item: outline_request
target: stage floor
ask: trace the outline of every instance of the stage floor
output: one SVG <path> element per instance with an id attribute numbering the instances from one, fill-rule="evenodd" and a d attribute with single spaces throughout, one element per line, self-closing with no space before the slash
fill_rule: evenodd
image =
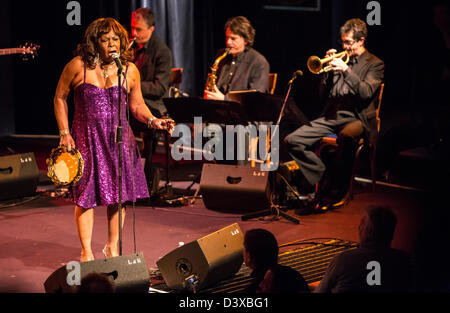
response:
<path id="1" fill-rule="evenodd" d="M 301 224 L 297 225 L 283 218 L 273 219 L 273 215 L 241 222 L 241 214 L 218 212 L 207 209 L 200 198 L 194 205 L 154 207 L 138 204 L 134 207 L 128 206 L 123 235 L 123 255 L 135 253 L 133 233 L 136 240 L 136 252 L 143 252 L 148 268 L 156 267 L 156 261 L 183 243 L 190 242 L 236 222 L 245 231 L 254 228 L 264 228 L 274 233 L 280 245 L 294 241 L 316 238 L 337 238 L 350 241 L 358 241 L 358 225 L 364 209 L 367 205 L 384 205 L 392 207 L 398 217 L 398 223 L 392 246 L 404 250 L 417 258 L 420 282 L 424 287 L 441 290 L 448 271 L 440 263 L 444 264 L 447 249 L 442 249 L 442 245 L 448 247 L 448 210 L 438 206 L 434 199 L 429 199 L 429 195 L 419 191 L 403 190 L 386 186 L 379 186 L 373 194 L 363 185 L 357 183 L 357 192 L 353 201 L 344 207 L 321 214 L 298 216 Z M 42 191 L 39 197 L 23 204 L 0 209 L 0 292 L 44 292 L 43 284 L 49 275 L 66 263 L 79 260 L 80 248 L 74 220 L 74 206 L 69 200 L 62 198 L 54 198 Z M 103 258 L 102 251 L 107 238 L 106 207 L 97 207 L 95 211 L 95 221 L 92 242 L 93 251 L 97 259 Z M 185 164 L 171 164 L 170 169 L 170 177 L 174 188 L 185 189 L 191 182 L 183 177 L 199 174 L 202 164 L 187 163 Z M 42 160 L 47 150 L 35 148 L 43 142 L 23 148 L 29 152 L 35 151 L 37 160 Z M 45 178 L 45 167 L 38 161 L 43 181 Z M 293 246 L 281 249 L 280 253 L 300 248 Z M 38 188 L 43 191 L 46 187 L 44 180 Z M 19 149 L 14 149 L 19 152 L 26 152 Z M 195 183 L 193 190 L 199 186 Z M 434 265 L 430 267 L 431 259 Z"/>

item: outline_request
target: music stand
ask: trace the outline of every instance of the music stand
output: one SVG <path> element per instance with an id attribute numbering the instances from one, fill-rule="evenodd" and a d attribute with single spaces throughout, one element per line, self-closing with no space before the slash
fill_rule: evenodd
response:
<path id="1" fill-rule="evenodd" d="M 263 93 L 256 91 L 230 91 L 227 95 L 232 101 L 241 103 L 245 109 L 250 122 L 251 121 L 270 121 L 276 123 L 282 108 L 284 100 L 282 96 L 267 93 Z M 309 123 L 309 120 L 298 107 L 293 99 L 294 98 L 287 98 L 286 105 L 283 116 L 291 120 L 299 122 L 303 125 Z"/>
<path id="2" fill-rule="evenodd" d="M 241 124 L 247 124 L 248 120 L 245 109 L 241 103 L 234 101 L 228 101 L 212 100 L 190 97 L 183 98 L 164 98 L 163 101 L 170 115 L 175 121 L 177 123 L 194 123 L 194 117 L 202 117 L 202 122 L 207 123 L 228 124 L 232 124 L 236 125 Z"/>
<path id="3" fill-rule="evenodd" d="M 178 123 L 192 123 L 195 117 L 202 116 L 202 122 L 235 125 L 248 125 L 249 122 L 256 121 L 269 121 L 276 122 L 284 103 L 281 96 L 252 91 L 247 92 L 233 92 L 228 94 L 232 101 L 209 100 L 198 98 L 165 98 L 163 100 L 172 118 Z M 285 113 L 290 115 L 290 118 L 296 119 L 302 123 L 310 122 L 298 108 L 290 97 L 286 104 Z M 269 215 L 273 213 L 273 206 L 272 208 L 242 216 L 242 220 L 244 220 L 258 216 Z M 297 224 L 299 223 L 299 219 L 286 212 L 279 211 L 280 215 Z"/>
<path id="4" fill-rule="evenodd" d="M 178 124 L 184 123 L 187 124 L 193 124 L 195 117 L 202 117 L 202 123 L 235 124 L 244 124 L 247 120 L 241 104 L 236 102 L 229 101 L 209 100 L 200 98 L 188 97 L 183 97 L 179 98 L 163 98 L 163 101 L 172 119 Z M 169 171 L 168 167 L 169 145 L 168 141 L 166 141 L 166 189 L 169 184 L 168 179 Z M 192 187 L 196 180 L 194 177 L 192 184 L 186 189 L 188 190 Z M 197 197 L 199 190 L 198 188 L 194 195 L 194 199 Z M 194 200 L 190 203 L 193 204 Z"/>

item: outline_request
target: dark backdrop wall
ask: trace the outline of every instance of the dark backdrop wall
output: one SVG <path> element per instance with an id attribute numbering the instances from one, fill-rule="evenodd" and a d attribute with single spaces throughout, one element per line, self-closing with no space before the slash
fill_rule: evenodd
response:
<path id="1" fill-rule="evenodd" d="M 193 44 L 185 48 L 194 50 L 194 70 L 182 77 L 191 96 L 201 96 L 209 68 L 214 60 L 215 51 L 225 46 L 223 25 L 230 16 L 244 15 L 252 22 L 256 30 L 255 48 L 265 55 L 271 66 L 271 72 L 279 73 L 276 93 L 284 95 L 287 83 L 295 70 L 301 69 L 305 75 L 296 81 L 292 94 L 297 104 L 310 119 L 316 117 L 321 109 L 315 93 L 318 78 L 306 70 L 306 59 L 312 55 L 322 56 L 329 47 L 341 50 L 337 43 L 339 36 L 339 28 L 348 18 L 357 17 L 365 20 L 369 11 L 365 8 L 369 1 L 351 0 L 322 0 L 319 12 L 270 10 L 263 8 L 263 1 L 249 0 L 230 0 L 226 1 L 192 0 L 194 8 L 186 19 L 186 23 L 194 21 L 194 35 L 187 40 Z M 3 1 L 0 25 L 7 33 L 2 36 L 0 48 L 15 46 L 28 42 L 34 42 L 41 45 L 39 56 L 34 60 L 25 63 L 16 56 L 2 56 L 1 99 L 0 134 L 9 133 L 56 134 L 57 128 L 53 113 L 53 96 L 59 76 L 64 66 L 70 59 L 87 25 L 98 17 L 113 16 L 129 29 L 131 11 L 141 5 L 140 1 L 78 1 L 82 6 L 81 26 L 69 26 L 66 22 L 68 1 L 49 0 L 45 1 Z M 392 128 L 406 125 L 421 135 L 413 140 L 430 141 L 436 140 L 436 123 L 429 123 L 430 107 L 441 101 L 438 95 L 431 101 L 427 95 L 436 93 L 436 78 L 443 61 L 440 55 L 448 53 L 442 45 L 442 35 L 433 25 L 433 2 L 416 4 L 403 1 L 378 1 L 381 6 L 381 26 L 369 26 L 367 48 L 386 62 L 386 86 L 382 109 L 383 131 L 388 133 Z M 170 20 L 166 20 L 164 28 L 170 28 Z M 176 64 L 183 68 L 193 64 Z M 181 6 L 189 0 L 176 2 Z"/>
<path id="2" fill-rule="evenodd" d="M 13 133 L 15 128 L 14 122 L 13 89 L 13 59 L 9 56 L 0 57 L 0 80 L 0 135 L 3 134 Z M 9 48 L 13 47 L 11 43 L 10 17 L 9 12 L 9 2 L 6 2 L 0 11 L 0 21 L 3 21 L 2 25 L 2 34 L 0 37 L 0 48 Z"/>

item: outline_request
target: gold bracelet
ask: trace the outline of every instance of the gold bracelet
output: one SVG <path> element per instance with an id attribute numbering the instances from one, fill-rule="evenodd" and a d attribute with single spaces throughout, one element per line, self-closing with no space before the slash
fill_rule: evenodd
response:
<path id="1" fill-rule="evenodd" d="M 60 137 L 70 134 L 70 131 L 67 129 L 63 129 L 65 130 L 60 130 L 59 133 Z"/>

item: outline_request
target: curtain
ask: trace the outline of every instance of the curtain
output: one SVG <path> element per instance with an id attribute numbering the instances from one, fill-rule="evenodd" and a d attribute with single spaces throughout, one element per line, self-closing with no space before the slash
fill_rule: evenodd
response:
<path id="1" fill-rule="evenodd" d="M 195 59 L 194 21 L 194 0 L 141 0 L 141 6 L 150 8 L 155 14 L 156 19 L 155 32 L 157 36 L 164 40 L 171 50 L 173 55 L 173 61 L 174 67 L 183 67 L 183 77 L 180 89 L 192 96 L 197 96 L 197 85 Z"/>

